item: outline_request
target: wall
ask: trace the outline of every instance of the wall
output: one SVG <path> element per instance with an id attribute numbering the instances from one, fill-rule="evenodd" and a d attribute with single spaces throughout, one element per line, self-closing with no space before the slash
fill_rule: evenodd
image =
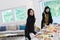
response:
<path id="1" fill-rule="evenodd" d="M 36 19 L 37 19 L 36 24 L 37 26 L 41 26 L 42 14 L 44 10 L 45 6 L 44 8 L 42 4 L 40 4 L 40 3 L 48 1 L 57 1 L 55 0 L 33 0 L 33 4 L 34 6 Z M 60 16 L 57 16 L 53 18 L 53 17 L 52 15 L 53 21 L 53 23 L 59 23 L 60 24 L 59 20 L 60 21 L 59 17 L 60 19 Z M 58 0 L 59 1 L 60 3 L 60 0 Z M 58 6 L 58 5 L 57 4 L 57 6 Z"/>
<path id="2" fill-rule="evenodd" d="M 26 12 L 28 8 L 33 8 L 35 12 L 36 22 L 36 26 L 39 26 L 40 28 L 41 24 L 42 14 L 40 8 L 41 10 L 40 6 L 40 2 L 43 1 L 43 0 L 8 0 L 10 1 L 6 0 L 1 0 L 0 3 L 0 10 L 3 10 L 13 8 L 22 6 L 26 6 Z M 24 21 L 17 22 L 19 21 L 15 22 L 16 21 L 9 23 L 3 23 L 1 19 L 0 21 L 0 25 L 16 25 L 17 23 L 17 25 L 21 24 L 25 24 L 26 22 L 26 20 Z M 2 15 L 0 12 L 0 20 Z M 45 1 L 47 0 L 44 0 Z"/>
<path id="3" fill-rule="evenodd" d="M 31 3 L 33 3 L 29 0 L 8 0 L 10 1 L 6 0 L 1 0 L 0 3 L 0 10 L 8 9 L 11 8 L 18 7 L 26 5 L 28 8 L 33 6 L 32 5 Z"/>
<path id="4" fill-rule="evenodd" d="M 31 0 L 1 0 L 0 3 L 0 12 L 1 12 L 1 10 L 9 9 L 22 6 L 26 6 L 26 12 L 28 8 L 34 8 Z M 25 24 L 26 23 L 26 19 L 25 21 L 19 21 L 21 22 L 16 21 L 9 23 L 3 23 L 2 21 L 2 17 L 1 19 L 2 15 L 1 13 L 0 14 L 0 25 L 14 25 L 19 24 L 17 25 L 21 24 Z"/>
<path id="5" fill-rule="evenodd" d="M 18 7 L 22 6 L 26 6 L 26 12 L 28 8 L 30 8 L 34 9 L 35 13 L 36 21 L 36 26 L 39 26 L 40 28 L 41 24 L 42 14 L 40 8 L 41 10 L 40 6 L 40 2 L 43 1 L 43 0 L 8 0 L 10 1 L 6 0 L 1 0 L 0 3 L 0 10 L 5 10 L 6 9 Z M 14 25 L 19 24 L 17 25 L 21 24 L 25 24 L 26 22 L 26 20 L 24 21 L 17 22 L 19 21 L 15 22 L 16 21 L 9 23 L 3 23 L 1 19 L 0 21 L 0 25 Z M 0 20 L 1 18 L 1 12 L 0 14 Z M 47 0 L 44 0 L 45 1 Z"/>
<path id="6" fill-rule="evenodd" d="M 41 7 L 40 9 L 40 3 L 38 3 L 42 0 L 33 0 L 34 10 L 35 10 L 36 22 L 36 26 L 41 27 L 41 23 L 42 15 L 41 17 L 42 14 L 40 12 Z"/>

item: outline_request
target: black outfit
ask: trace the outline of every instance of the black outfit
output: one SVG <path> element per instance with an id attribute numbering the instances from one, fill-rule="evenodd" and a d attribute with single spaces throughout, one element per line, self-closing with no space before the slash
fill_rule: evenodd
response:
<path id="1" fill-rule="evenodd" d="M 34 30 L 34 26 L 35 20 L 34 16 L 30 16 L 28 13 L 27 23 L 26 24 L 25 33 L 25 37 L 26 37 L 30 40 L 31 40 L 30 35 L 28 34 L 32 33 L 36 34 L 36 32 Z"/>
<path id="2" fill-rule="evenodd" d="M 43 13 L 42 16 L 41 28 L 42 29 L 45 25 L 44 25 L 45 21 L 45 13 Z M 45 24 L 48 25 L 51 23 L 51 25 L 53 21 L 52 18 L 51 13 L 46 13 L 49 15 L 48 22 L 47 23 L 49 24 Z"/>

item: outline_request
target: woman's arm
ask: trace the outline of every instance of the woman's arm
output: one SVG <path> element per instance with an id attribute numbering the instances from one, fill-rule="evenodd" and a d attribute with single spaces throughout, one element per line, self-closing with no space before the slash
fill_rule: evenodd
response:
<path id="1" fill-rule="evenodd" d="M 50 15 L 49 21 L 50 19 L 49 23 L 51 23 L 52 25 L 53 21 L 51 14 Z"/>
<path id="2" fill-rule="evenodd" d="M 42 15 L 41 27 L 41 30 L 43 28 L 44 24 L 44 12 Z"/>

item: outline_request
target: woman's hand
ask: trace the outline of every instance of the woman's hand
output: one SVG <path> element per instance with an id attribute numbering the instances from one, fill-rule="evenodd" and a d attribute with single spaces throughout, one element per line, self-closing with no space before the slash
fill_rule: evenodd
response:
<path id="1" fill-rule="evenodd" d="M 38 38 L 38 34 L 37 34 L 34 36 Z"/>
<path id="2" fill-rule="evenodd" d="M 43 29 L 47 28 L 48 26 L 49 25 L 45 25 Z"/>

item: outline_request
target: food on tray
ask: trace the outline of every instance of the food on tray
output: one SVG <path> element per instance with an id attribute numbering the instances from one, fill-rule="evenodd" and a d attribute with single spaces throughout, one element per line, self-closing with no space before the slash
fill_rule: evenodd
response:
<path id="1" fill-rule="evenodd" d="M 51 40 L 51 38 L 44 38 L 44 40 Z"/>

